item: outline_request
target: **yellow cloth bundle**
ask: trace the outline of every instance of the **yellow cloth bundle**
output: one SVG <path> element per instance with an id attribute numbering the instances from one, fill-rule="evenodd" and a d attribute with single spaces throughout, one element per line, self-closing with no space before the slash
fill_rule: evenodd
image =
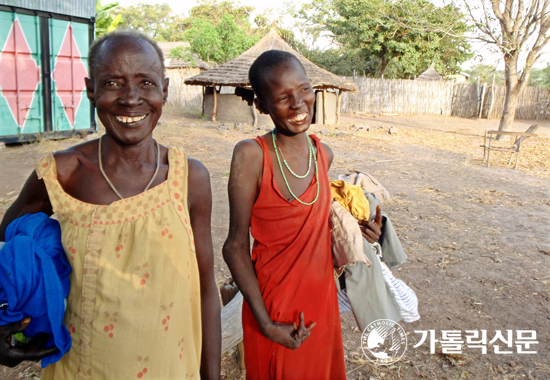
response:
<path id="1" fill-rule="evenodd" d="M 330 182 L 331 197 L 336 200 L 346 209 L 352 214 L 354 218 L 360 221 L 368 221 L 370 216 L 369 202 L 365 196 L 361 187 L 357 185 L 352 185 L 343 180 L 334 180 Z"/>

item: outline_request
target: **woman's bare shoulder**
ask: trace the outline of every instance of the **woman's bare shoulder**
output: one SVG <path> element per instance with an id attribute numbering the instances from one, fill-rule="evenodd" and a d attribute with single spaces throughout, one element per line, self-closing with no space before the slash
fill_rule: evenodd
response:
<path id="1" fill-rule="evenodd" d="M 262 147 L 260 145 L 257 140 L 251 139 L 242 140 L 235 145 L 233 153 L 233 160 L 239 157 L 246 160 L 252 160 L 256 161 L 263 157 Z"/>
<path id="2" fill-rule="evenodd" d="M 205 165 L 199 160 L 187 156 L 188 167 L 189 175 L 188 173 L 189 181 L 189 185 L 195 185 L 202 182 L 209 181 L 209 172 Z"/>
<path id="3" fill-rule="evenodd" d="M 62 180 L 64 178 L 70 177 L 75 171 L 84 166 L 91 165 L 93 161 L 97 160 L 98 139 L 97 139 L 82 143 L 54 153 L 56 164 L 58 177 Z"/>

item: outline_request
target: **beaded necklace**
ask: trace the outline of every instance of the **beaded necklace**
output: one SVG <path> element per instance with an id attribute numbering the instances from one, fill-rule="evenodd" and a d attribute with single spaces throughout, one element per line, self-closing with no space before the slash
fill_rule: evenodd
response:
<path id="1" fill-rule="evenodd" d="M 106 181 L 117 196 L 118 196 L 121 200 L 125 198 L 120 194 L 112 183 L 109 179 L 104 171 L 102 164 L 102 148 L 101 150 L 102 140 L 103 136 L 100 137 L 99 144 L 98 153 L 99 161 L 99 165 L 100 171 L 104 177 Z M 158 141 L 154 140 L 156 144 L 157 149 L 157 153 L 156 168 L 154 173 L 151 179 L 145 188 L 143 192 L 147 191 L 153 182 L 157 175 L 159 170 L 160 164 L 160 149 Z"/>
<path id="2" fill-rule="evenodd" d="M 312 166 L 311 163 L 312 163 L 313 149 L 309 144 L 308 150 L 309 154 L 308 155 L 308 168 L 305 174 L 303 175 L 299 175 L 294 172 L 290 167 L 286 161 L 284 157 L 283 153 L 280 147 L 279 145 L 278 149 L 280 153 L 284 164 L 290 173 L 295 177 L 301 179 L 306 178 L 308 175 Z"/>
<path id="3" fill-rule="evenodd" d="M 285 183 L 288 190 L 294 199 L 300 203 L 308 206 L 313 205 L 317 200 L 319 195 L 320 189 L 319 181 L 318 176 L 318 169 L 316 156 L 309 136 L 307 137 L 310 151 L 312 153 L 315 164 L 315 176 L 317 184 L 317 193 L 315 199 L 311 202 L 304 202 L 299 199 L 293 192 L 289 185 L 283 170 L 282 164 L 279 156 L 277 147 L 276 142 L 276 136 L 274 130 L 272 130 L 272 137 L 273 145 L 280 170 Z"/>

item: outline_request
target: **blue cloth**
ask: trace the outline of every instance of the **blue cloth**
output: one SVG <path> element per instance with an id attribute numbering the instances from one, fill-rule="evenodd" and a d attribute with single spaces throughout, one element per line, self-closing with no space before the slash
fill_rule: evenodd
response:
<path id="1" fill-rule="evenodd" d="M 13 221 L 7 228 L 5 235 L 6 244 L 0 249 L 0 304 L 7 303 L 7 307 L 0 311 L 0 326 L 19 321 L 26 317 L 31 317 L 31 322 L 24 333 L 29 338 L 41 333 L 46 333 L 51 336 L 46 347 L 56 346 L 59 352 L 42 359 L 42 368 L 57 361 L 71 348 L 71 340 L 69 332 L 62 322 L 65 309 L 65 299 L 69 293 L 69 274 L 71 270 L 61 243 L 61 230 L 58 222 L 50 218 L 45 213 L 36 213 L 23 216 Z"/>

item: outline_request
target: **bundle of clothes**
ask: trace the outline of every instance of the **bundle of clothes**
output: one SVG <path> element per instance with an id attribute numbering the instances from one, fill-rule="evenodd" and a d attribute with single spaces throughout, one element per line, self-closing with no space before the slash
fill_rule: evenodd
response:
<path id="1" fill-rule="evenodd" d="M 376 207 L 382 202 L 390 201 L 390 196 L 386 189 L 373 177 L 367 173 L 354 172 L 338 176 L 338 180 L 330 182 L 332 200 L 331 207 L 331 225 L 334 268 L 340 308 L 340 313 L 352 311 L 361 332 L 372 322 L 379 319 L 387 319 L 395 321 L 414 322 L 420 318 L 418 311 L 418 300 L 415 293 L 401 280 L 394 277 L 390 269 L 405 262 L 407 258 L 395 230 L 388 216 L 383 213 L 383 224 L 379 240 L 371 245 L 363 236 L 357 221 L 374 220 Z"/>
<path id="2" fill-rule="evenodd" d="M 39 334 L 48 334 L 50 338 L 45 347 L 56 346 L 60 351 L 41 360 L 42 368 L 59 360 L 71 348 L 71 340 L 69 332 L 62 322 L 65 310 L 65 299 L 69 293 L 69 274 L 71 270 L 61 243 L 61 233 L 59 223 L 42 213 L 24 215 L 10 223 L 5 234 L 5 243 L 0 246 L 0 325 L 18 322 L 29 316 L 31 321 L 24 333 L 16 335 L 14 343 L 24 345 Z"/>

